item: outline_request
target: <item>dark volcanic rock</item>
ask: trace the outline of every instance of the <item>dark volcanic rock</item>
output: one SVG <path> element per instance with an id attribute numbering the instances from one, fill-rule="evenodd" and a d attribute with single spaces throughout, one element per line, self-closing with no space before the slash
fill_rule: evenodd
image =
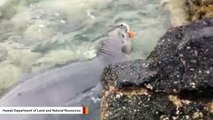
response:
<path id="1" fill-rule="evenodd" d="M 153 60 L 155 61 L 149 64 L 155 64 L 158 71 L 155 80 L 150 81 L 150 83 L 154 89 L 159 91 L 174 92 L 178 92 L 182 90 L 196 90 L 202 88 L 213 88 L 213 19 L 209 20 L 202 21 L 183 27 L 175 28 L 168 31 L 161 39 L 155 49 L 148 58 L 148 60 Z"/>
<path id="2" fill-rule="evenodd" d="M 103 81 L 105 89 L 109 89 L 106 87 L 113 86 L 120 87 L 120 88 L 124 87 L 128 87 L 138 85 L 140 85 L 144 83 L 149 81 L 152 77 L 152 76 L 156 75 L 155 67 L 151 68 L 151 65 L 149 65 L 149 62 L 146 62 L 142 60 L 134 60 L 136 61 L 126 62 L 116 65 L 110 65 L 109 67 L 105 68 L 105 72 L 104 72 L 102 81 Z"/>
<path id="3" fill-rule="evenodd" d="M 116 65 L 112 65 L 105 69 L 103 80 L 104 86 L 107 87 L 110 85 L 121 88 L 127 86 L 137 86 L 150 84 L 155 91 L 162 91 L 170 93 L 176 92 L 175 93 L 179 92 L 183 90 L 197 90 L 201 88 L 213 88 L 213 19 L 198 22 L 184 27 L 180 27 L 171 29 L 161 38 L 156 47 L 145 61 L 141 60 L 132 61 Z"/>
<path id="4" fill-rule="evenodd" d="M 206 19 L 189 25 L 170 29 L 159 41 L 157 45 L 146 60 L 141 60 L 131 61 L 107 67 L 103 75 L 103 83 L 105 90 L 102 102 L 102 120 L 153 120 L 166 119 L 170 120 L 174 119 L 178 120 L 199 119 L 211 120 L 213 111 L 213 33 L 213 19 Z M 138 89 L 143 89 L 147 90 L 146 94 L 137 90 Z M 173 98 L 178 98 L 178 100 L 171 99 Z M 119 95 L 122 94 L 122 97 Z"/>
<path id="5" fill-rule="evenodd" d="M 177 96 L 164 93 L 155 93 L 149 92 L 142 88 L 140 89 L 131 88 L 133 89 L 129 90 L 131 89 L 123 90 L 117 90 L 107 97 L 104 97 L 102 105 L 104 104 L 108 107 L 103 109 L 102 110 L 102 120 L 204 120 L 212 120 L 213 118 L 212 113 L 209 112 L 207 107 L 209 103 L 202 101 L 190 101 L 186 99 L 181 99 Z"/>

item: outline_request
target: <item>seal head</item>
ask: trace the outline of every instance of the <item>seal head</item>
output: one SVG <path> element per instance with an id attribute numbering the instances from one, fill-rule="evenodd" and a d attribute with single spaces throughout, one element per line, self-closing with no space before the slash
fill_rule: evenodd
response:
<path id="1" fill-rule="evenodd" d="M 109 32 L 107 36 L 104 40 L 102 44 L 101 49 L 100 48 L 99 54 L 104 56 L 113 57 L 113 59 L 114 59 L 119 62 L 127 60 L 129 57 L 130 52 L 131 54 L 131 38 L 135 37 L 134 36 L 134 32 L 130 31 L 130 29 L 128 25 L 124 23 L 119 23 L 121 24 L 116 25 L 114 29 L 110 32 Z"/>

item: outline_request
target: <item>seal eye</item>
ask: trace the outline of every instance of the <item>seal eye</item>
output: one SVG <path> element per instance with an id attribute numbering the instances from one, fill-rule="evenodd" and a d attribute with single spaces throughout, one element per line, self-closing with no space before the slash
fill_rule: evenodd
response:
<path id="1" fill-rule="evenodd" d="M 127 46 L 123 46 L 121 50 L 123 52 L 121 53 L 130 54 L 131 52 L 131 48 Z"/>
<path id="2" fill-rule="evenodd" d="M 121 22 L 120 27 L 126 31 L 124 32 L 128 32 L 128 26 L 122 23 Z"/>
<path id="3" fill-rule="evenodd" d="M 125 34 L 121 32 L 118 32 L 118 36 L 123 39 L 124 38 L 126 38 Z"/>
<path id="4" fill-rule="evenodd" d="M 125 38 L 124 34 L 121 34 L 122 38 Z"/>

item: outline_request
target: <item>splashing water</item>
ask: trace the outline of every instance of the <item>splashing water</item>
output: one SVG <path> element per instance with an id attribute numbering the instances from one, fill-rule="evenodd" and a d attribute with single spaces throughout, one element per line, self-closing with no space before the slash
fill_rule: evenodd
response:
<path id="1" fill-rule="evenodd" d="M 0 89 L 6 88 L 12 84 L 19 78 L 25 74 L 40 70 L 49 68 L 57 64 L 62 64 L 67 62 L 67 61 L 79 59 L 86 59 L 94 57 L 100 43 L 100 37 L 110 29 L 109 26 L 120 22 L 125 22 L 129 24 L 132 30 L 136 31 L 136 36 L 133 42 L 133 52 L 132 54 L 133 58 L 145 58 L 153 48 L 159 39 L 165 32 L 169 26 L 169 13 L 161 8 L 159 0 L 130 0 L 132 1 L 126 0 L 52 0 L 1 0 L 0 5 L 0 85 Z"/>

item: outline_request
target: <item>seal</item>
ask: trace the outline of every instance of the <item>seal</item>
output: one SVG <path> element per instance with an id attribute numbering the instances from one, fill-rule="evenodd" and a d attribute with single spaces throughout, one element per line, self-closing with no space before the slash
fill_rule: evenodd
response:
<path id="1" fill-rule="evenodd" d="M 53 69 L 29 78 L 21 82 L 8 91 L 7 93 L 0 98 L 0 107 L 27 107 L 34 106 L 38 107 L 42 106 L 47 107 L 51 107 L 64 106 L 77 96 L 82 93 L 96 86 L 100 82 L 103 71 L 106 66 L 117 63 L 123 62 L 129 60 L 130 53 L 131 49 L 131 39 L 135 34 L 129 30 L 129 25 L 123 24 L 116 25 L 114 29 L 106 35 L 103 39 L 102 45 L 96 57 L 88 61 L 69 64 L 65 66 L 58 68 Z M 0 120 L 59 120 L 59 115 L 0 115 Z M 69 117 L 64 117 L 63 120 L 70 120 L 74 119 L 75 114 L 71 119 L 69 114 Z M 75 120 L 79 120 L 77 116 Z"/>

